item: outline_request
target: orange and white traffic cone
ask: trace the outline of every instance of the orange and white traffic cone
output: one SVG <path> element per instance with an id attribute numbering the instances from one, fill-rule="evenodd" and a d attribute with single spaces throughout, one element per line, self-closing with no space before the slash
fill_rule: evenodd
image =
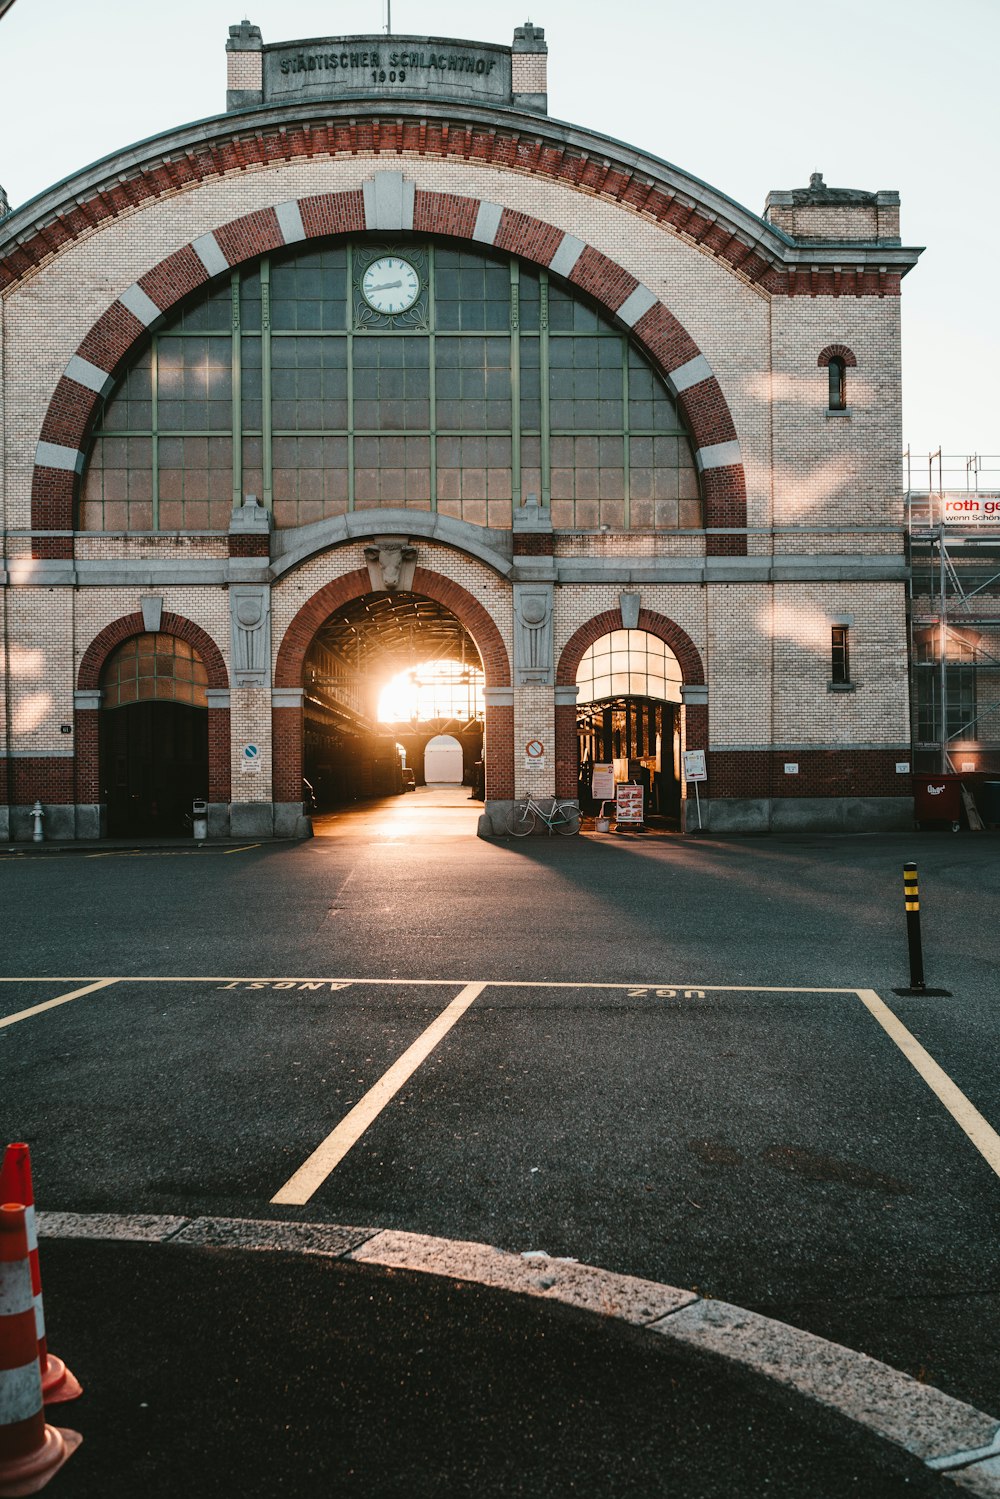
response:
<path id="1" fill-rule="evenodd" d="M 26 1209 L 26 1222 L 38 1345 L 44 1399 L 46 1403 L 66 1402 L 82 1395 L 82 1386 L 60 1358 L 48 1352 L 43 1307 L 35 1210 L 29 1147 L 25 1142 L 8 1144 L 0 1170 L 0 1202 L 22 1203 Z"/>
<path id="2" fill-rule="evenodd" d="M 49 1426 L 45 1420 L 26 1225 L 26 1208 L 21 1204 L 0 1204 L 0 1499 L 16 1499 L 40 1491 L 83 1440 L 79 1433 Z"/>

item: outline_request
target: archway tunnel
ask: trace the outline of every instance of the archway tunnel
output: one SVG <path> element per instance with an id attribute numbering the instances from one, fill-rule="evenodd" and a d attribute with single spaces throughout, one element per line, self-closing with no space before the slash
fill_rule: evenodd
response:
<path id="1" fill-rule="evenodd" d="M 434 782 L 471 787 L 473 794 L 483 795 L 484 674 L 480 653 L 469 631 L 449 609 L 434 599 L 410 591 L 368 593 L 335 610 L 319 628 L 306 654 L 303 669 L 305 798 L 318 810 L 331 810 L 365 798 L 392 795 Z"/>

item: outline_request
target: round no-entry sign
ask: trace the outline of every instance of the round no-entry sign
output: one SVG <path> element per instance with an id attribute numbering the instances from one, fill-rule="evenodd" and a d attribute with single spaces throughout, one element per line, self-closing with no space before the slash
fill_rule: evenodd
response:
<path id="1" fill-rule="evenodd" d="M 260 772 L 261 766 L 260 747 L 254 743 L 244 743 L 242 750 L 242 764 L 241 769 L 244 774 Z"/>
<path id="2" fill-rule="evenodd" d="M 525 744 L 525 751 L 524 766 L 526 770 L 535 771 L 545 768 L 545 745 L 539 738 L 532 738 Z"/>

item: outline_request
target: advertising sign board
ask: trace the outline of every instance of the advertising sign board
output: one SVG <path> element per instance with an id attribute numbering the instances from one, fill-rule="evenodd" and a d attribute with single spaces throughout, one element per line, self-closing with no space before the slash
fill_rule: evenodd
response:
<path id="1" fill-rule="evenodd" d="M 619 784 L 616 788 L 616 822 L 618 826 L 627 825 L 641 825 L 644 821 L 644 789 L 641 785 L 629 784 Z"/>
<path id="2" fill-rule="evenodd" d="M 1000 492 L 977 491 L 973 492 L 945 492 L 940 498 L 941 518 L 947 527 L 991 527 L 1000 531 Z"/>
<path id="3" fill-rule="evenodd" d="M 685 777 L 688 782 L 699 782 L 707 780 L 705 752 L 701 750 L 684 752 L 684 765 Z"/>

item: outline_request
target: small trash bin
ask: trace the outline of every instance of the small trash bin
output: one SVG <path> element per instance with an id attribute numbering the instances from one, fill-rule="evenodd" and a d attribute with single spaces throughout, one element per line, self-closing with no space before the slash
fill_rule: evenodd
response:
<path id="1" fill-rule="evenodd" d="M 983 820 L 988 826 L 1000 826 L 1000 781 L 987 780 L 980 783 L 976 791 L 976 798 L 978 809 Z"/>
<path id="2" fill-rule="evenodd" d="M 195 798 L 192 804 L 192 830 L 194 839 L 202 841 L 207 840 L 207 800 Z"/>
<path id="3" fill-rule="evenodd" d="M 949 823 L 956 829 L 961 821 L 961 776 L 953 773 L 943 773 L 938 775 L 917 774 L 913 776 L 915 808 L 915 817 L 918 824 Z"/>

